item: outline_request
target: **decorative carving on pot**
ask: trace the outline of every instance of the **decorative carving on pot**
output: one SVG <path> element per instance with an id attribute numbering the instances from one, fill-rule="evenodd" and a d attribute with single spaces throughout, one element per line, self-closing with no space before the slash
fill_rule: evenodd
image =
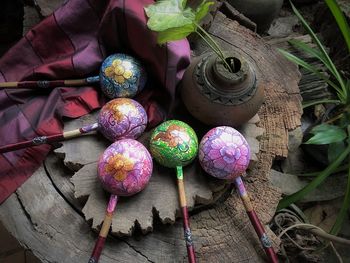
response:
<path id="1" fill-rule="evenodd" d="M 227 69 L 219 58 L 213 53 L 206 53 L 192 61 L 185 73 L 182 82 L 181 93 L 182 99 L 188 111 L 196 118 L 202 122 L 209 125 L 225 125 L 237 127 L 245 123 L 255 115 L 261 106 L 264 100 L 264 91 L 262 87 L 258 85 L 258 82 L 253 64 L 244 56 L 238 53 L 232 53 L 226 54 L 226 60 L 232 67 L 232 73 Z"/>

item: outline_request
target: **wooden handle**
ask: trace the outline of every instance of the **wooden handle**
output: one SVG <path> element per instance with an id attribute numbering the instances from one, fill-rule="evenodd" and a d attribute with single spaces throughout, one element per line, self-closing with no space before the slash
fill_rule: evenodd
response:
<path id="1" fill-rule="evenodd" d="M 21 88 L 26 89 L 47 88 L 61 87 L 70 86 L 68 87 L 77 86 L 81 86 L 94 83 L 99 82 L 99 76 L 93 76 L 95 77 L 90 77 L 82 79 L 64 80 L 55 80 L 47 81 L 49 80 L 30 81 L 10 82 L 6 82 L 0 83 L 0 88 L 13 89 L 17 89 Z"/>
<path id="2" fill-rule="evenodd" d="M 186 198 L 184 184 L 182 167 L 177 167 L 177 179 L 178 189 L 179 199 L 183 217 L 183 223 L 184 235 L 186 243 L 187 248 L 188 260 L 189 263 L 194 263 L 196 262 L 195 253 L 190 226 Z"/>
<path id="3" fill-rule="evenodd" d="M 96 263 L 98 262 L 104 246 L 105 242 L 107 236 L 112 222 L 113 214 L 114 213 L 118 198 L 117 197 L 117 196 L 112 194 L 110 197 L 105 216 L 99 235 L 94 247 L 93 251 L 89 260 L 88 263 Z"/>
<path id="4" fill-rule="evenodd" d="M 252 204 L 248 195 L 245 187 L 241 177 L 237 177 L 234 182 L 235 182 L 236 188 L 242 201 L 249 218 L 255 230 L 268 257 L 270 262 L 275 263 L 279 262 L 276 254 L 273 249 L 272 244 L 264 229 L 264 228 L 259 219 L 253 208 Z"/>
<path id="5" fill-rule="evenodd" d="M 51 143 L 54 142 L 62 141 L 76 137 L 77 137 L 83 134 L 91 132 L 97 129 L 98 127 L 98 123 L 93 123 L 95 124 L 85 126 L 81 128 L 74 130 L 54 135 L 44 136 L 40 136 L 36 137 L 31 140 L 24 141 L 16 143 L 5 145 L 0 147 L 0 153 L 4 153 L 21 149 L 34 146 Z"/>

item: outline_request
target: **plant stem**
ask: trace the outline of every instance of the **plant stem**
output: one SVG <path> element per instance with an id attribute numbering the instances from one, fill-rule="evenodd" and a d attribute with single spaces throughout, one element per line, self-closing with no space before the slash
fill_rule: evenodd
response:
<path id="1" fill-rule="evenodd" d="M 339 232 L 341 228 L 346 215 L 348 210 L 350 206 L 350 169 L 349 167 L 348 174 L 348 178 L 346 191 L 344 199 L 340 211 L 337 216 L 336 221 L 333 226 L 330 232 L 330 234 L 337 235 Z"/>
<path id="2" fill-rule="evenodd" d="M 314 234 L 321 237 L 322 238 L 335 242 L 346 245 L 350 245 L 350 240 L 339 237 L 329 234 L 319 227 L 316 226 L 311 224 L 299 223 L 301 224 L 296 224 L 289 227 L 283 230 L 278 236 L 280 238 L 288 231 L 294 228 L 297 228 L 312 232 Z"/>
<path id="3" fill-rule="evenodd" d="M 296 175 L 299 177 L 314 177 L 320 174 L 320 171 L 316 172 L 314 172 L 299 174 Z M 349 169 L 350 168 L 349 164 L 347 164 L 345 165 L 339 166 L 338 168 L 333 171 L 333 173 L 338 173 Z"/>
<path id="4" fill-rule="evenodd" d="M 218 51 L 219 51 L 221 56 L 219 57 L 224 58 L 225 58 L 225 57 L 219 46 L 216 42 L 210 35 L 210 34 L 207 33 L 205 29 L 204 29 L 198 24 L 196 24 L 196 25 L 204 34 L 214 45 Z"/>
<path id="5" fill-rule="evenodd" d="M 221 58 L 221 56 L 218 50 L 215 50 L 217 49 L 213 46 L 212 45 L 205 37 L 206 36 L 203 36 L 200 32 L 196 31 L 196 32 L 207 44 L 217 55 L 217 56 Z"/>
<path id="6" fill-rule="evenodd" d="M 279 210 L 283 208 L 285 208 L 291 204 L 296 202 L 298 201 L 307 194 L 313 190 L 318 186 L 331 174 L 337 169 L 342 162 L 348 155 L 350 152 L 350 143 L 345 150 L 323 171 L 316 177 L 307 185 L 305 187 L 293 194 L 285 197 L 282 199 L 278 205 L 277 210 Z"/>
<path id="7" fill-rule="evenodd" d="M 220 58 L 230 72 L 232 72 L 232 68 L 227 62 L 225 59 L 225 57 L 221 49 L 214 39 L 207 33 L 205 29 L 202 28 L 199 24 L 195 23 L 197 27 L 204 35 L 203 35 L 197 31 L 196 31 L 202 39 L 204 39 L 206 42 L 215 52 Z M 208 40 L 210 40 L 211 44 L 210 45 Z"/>

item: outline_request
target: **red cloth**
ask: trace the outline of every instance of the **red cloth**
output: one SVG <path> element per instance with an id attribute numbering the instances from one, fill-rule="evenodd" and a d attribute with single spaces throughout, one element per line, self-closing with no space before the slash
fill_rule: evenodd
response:
<path id="1" fill-rule="evenodd" d="M 21 40 L 0 59 L 0 82 L 10 81 L 56 79 L 72 79 L 96 75 L 103 59 L 110 54 L 120 52 L 130 54 L 142 60 L 146 67 L 150 79 L 143 93 L 136 98 L 145 106 L 152 126 L 158 123 L 165 118 L 160 106 L 169 109 L 175 98 L 175 88 L 189 62 L 190 52 L 187 40 L 173 42 L 161 47 L 156 44 L 156 35 L 147 29 L 144 11 L 144 6 L 151 4 L 153 0 L 139 0 L 135 1 L 117 0 L 70 0 L 26 34 Z M 3 145 L 29 139 L 38 136 L 55 134 L 62 131 L 62 117 L 77 118 L 101 106 L 105 100 L 98 88 L 91 87 L 71 88 L 67 87 L 50 90 L 0 90 L 0 144 Z M 48 145 L 43 145 L 0 155 L 0 204 L 12 193 L 39 167 L 52 147 Z"/>

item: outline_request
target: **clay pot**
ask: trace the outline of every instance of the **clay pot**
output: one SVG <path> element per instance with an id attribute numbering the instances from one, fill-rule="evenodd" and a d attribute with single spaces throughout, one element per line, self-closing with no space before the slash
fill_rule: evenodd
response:
<path id="1" fill-rule="evenodd" d="M 272 22 L 278 15 L 280 11 L 283 4 L 283 0 L 228 0 L 229 3 L 240 12 L 257 24 L 257 32 L 262 33 L 268 30 Z"/>
<path id="2" fill-rule="evenodd" d="M 255 115 L 264 101 L 264 91 L 262 87 L 257 85 L 257 80 L 254 67 L 245 57 L 237 53 L 225 53 L 227 60 L 232 60 L 234 68 L 232 73 L 226 68 L 221 60 L 213 53 L 207 53 L 199 57 L 195 58 L 187 69 L 182 80 L 181 95 L 184 103 L 188 111 L 197 119 L 206 124 L 215 126 L 224 125 L 237 127 L 245 123 Z"/>

